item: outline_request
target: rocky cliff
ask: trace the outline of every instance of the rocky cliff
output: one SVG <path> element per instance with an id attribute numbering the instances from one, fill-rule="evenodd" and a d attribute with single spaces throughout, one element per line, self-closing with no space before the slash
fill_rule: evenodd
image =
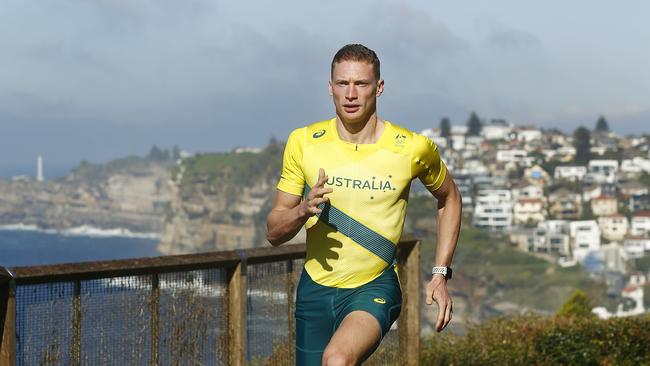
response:
<path id="1" fill-rule="evenodd" d="M 161 229 L 162 219 L 170 200 L 169 171 L 168 165 L 161 162 L 153 162 L 140 158 L 126 158 L 103 165 L 95 165 L 84 163 L 63 179 L 41 182 L 0 180 L 0 225 L 24 224 L 46 229 L 67 229 L 86 225 L 102 229 L 111 229 L 122 228 L 138 233 L 158 233 Z"/>
<path id="2" fill-rule="evenodd" d="M 272 205 L 275 193 L 275 187 L 280 174 L 283 145 L 272 141 L 261 153 L 241 152 L 206 154 L 186 159 L 172 172 L 171 201 L 164 222 L 158 250 L 165 254 L 177 254 L 251 247 L 267 245 L 265 238 L 265 219 Z M 305 242 L 304 233 L 300 233 L 293 242 Z"/>

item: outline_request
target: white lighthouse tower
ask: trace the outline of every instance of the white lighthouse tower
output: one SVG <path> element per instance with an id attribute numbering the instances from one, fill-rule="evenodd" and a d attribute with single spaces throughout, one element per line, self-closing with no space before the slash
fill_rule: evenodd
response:
<path id="1" fill-rule="evenodd" d="M 42 155 L 39 154 L 37 158 L 37 174 L 36 179 L 38 182 L 42 182 L 44 181 L 43 168 L 43 162 Z"/>

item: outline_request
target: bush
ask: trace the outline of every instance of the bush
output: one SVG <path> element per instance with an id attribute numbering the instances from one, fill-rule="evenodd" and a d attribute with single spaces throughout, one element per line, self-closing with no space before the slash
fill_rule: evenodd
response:
<path id="1" fill-rule="evenodd" d="M 589 316 L 558 316 L 547 319 L 537 315 L 525 315 L 509 318 L 499 318 L 488 321 L 479 326 L 470 327 L 466 336 L 436 335 L 424 338 L 420 365 L 518 365 L 522 364 L 543 365 L 634 365 L 650 363 L 650 316 L 619 318 L 603 320 Z"/>

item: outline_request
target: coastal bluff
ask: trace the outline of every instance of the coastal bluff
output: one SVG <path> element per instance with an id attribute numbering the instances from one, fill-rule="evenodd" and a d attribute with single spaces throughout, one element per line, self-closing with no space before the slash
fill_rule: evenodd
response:
<path id="1" fill-rule="evenodd" d="M 159 233 L 162 226 L 162 218 L 170 200 L 169 166 L 160 162 L 152 162 L 142 158 L 131 157 L 117 160 L 104 164 L 96 164 L 82 163 L 64 178 L 40 182 L 36 181 L 17 181 L 0 179 L 0 225 L 14 227 L 32 227 L 49 230 L 64 230 L 81 227 L 90 227 L 105 230 L 127 230 L 134 233 Z"/>
<path id="2" fill-rule="evenodd" d="M 171 171 L 171 200 L 165 215 L 158 250 L 164 254 L 180 254 L 220 250 L 227 250 L 256 247 L 268 245 L 265 236 L 265 222 L 274 200 L 277 182 L 281 171 L 283 144 L 272 140 L 265 148 L 258 152 L 243 151 L 239 152 L 200 154 L 185 159 Z M 305 242 L 305 234 L 301 232 L 291 242 Z"/>

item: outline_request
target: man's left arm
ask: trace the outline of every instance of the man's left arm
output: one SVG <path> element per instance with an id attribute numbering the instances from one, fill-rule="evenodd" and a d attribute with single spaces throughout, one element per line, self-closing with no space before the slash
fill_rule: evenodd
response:
<path id="1" fill-rule="evenodd" d="M 440 187 L 432 193 L 438 201 L 437 234 L 435 260 L 434 266 L 441 266 L 450 267 L 452 259 L 458 240 L 460 228 L 462 209 L 462 203 L 459 191 L 450 174 L 448 173 Z M 438 315 L 436 323 L 436 331 L 440 333 L 449 323 L 452 316 L 452 300 L 448 292 L 446 284 L 447 280 L 442 274 L 434 274 L 431 279 L 426 285 L 426 304 L 431 306 L 434 301 L 438 304 Z"/>

